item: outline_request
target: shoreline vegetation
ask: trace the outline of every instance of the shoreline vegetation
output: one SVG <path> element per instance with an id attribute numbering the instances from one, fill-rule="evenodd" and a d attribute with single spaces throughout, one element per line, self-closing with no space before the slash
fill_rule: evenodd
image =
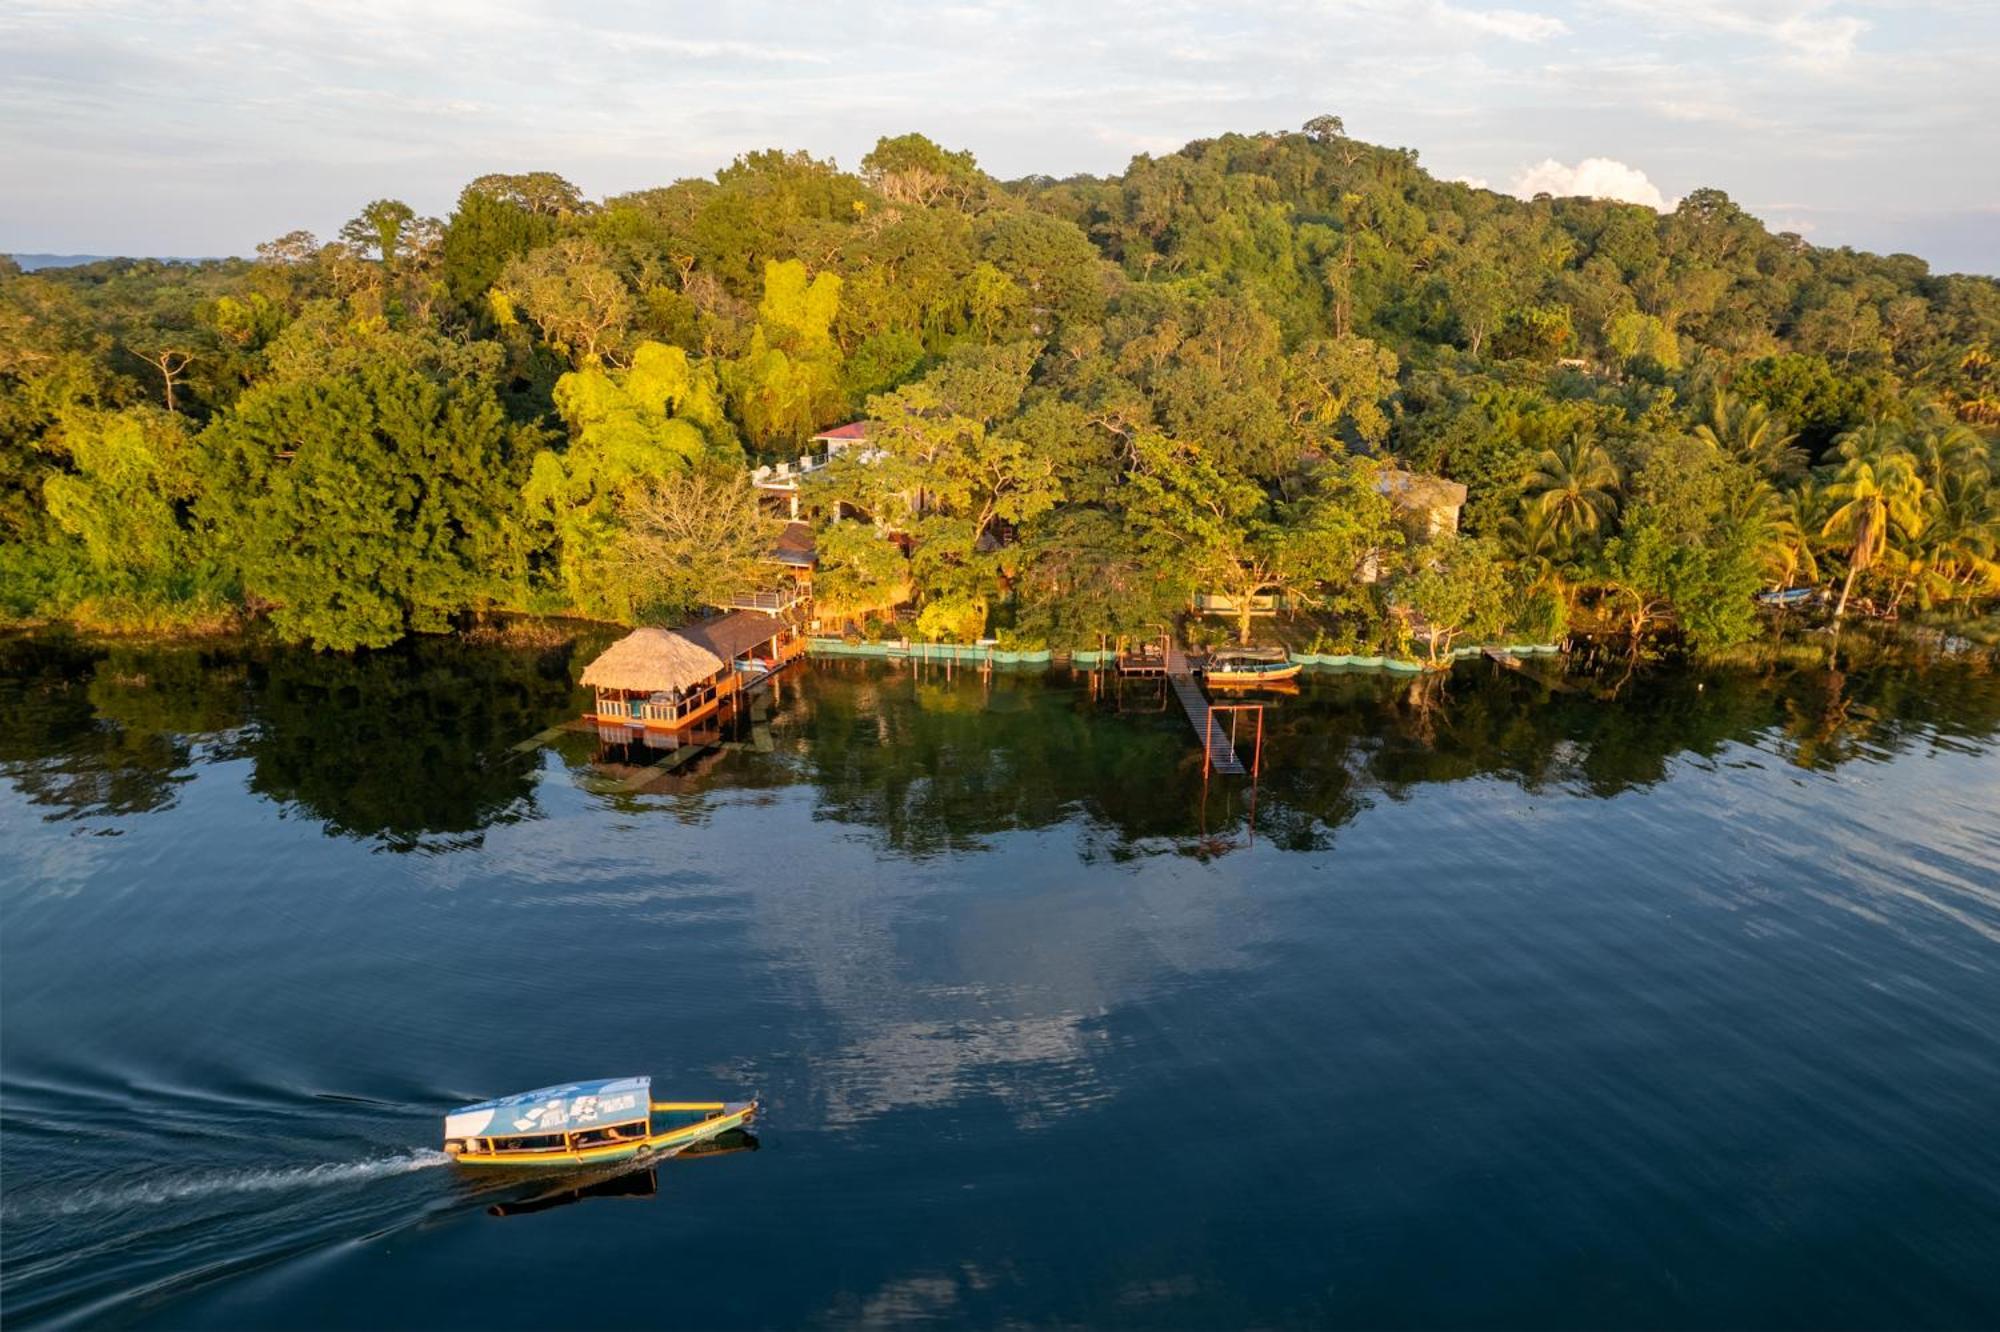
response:
<path id="1" fill-rule="evenodd" d="M 1010 655 L 1091 651 L 1173 627 L 1196 649 L 1262 638 L 1306 659 L 1393 659 L 1439 667 L 1477 644 L 1587 643 L 1592 651 L 1747 663 L 1810 651 L 1806 632 L 1868 618 L 1952 645 L 1995 647 L 2000 597 L 2000 283 L 1773 234 L 1716 190 L 1697 190 L 1671 212 L 1583 198 L 1518 200 L 1428 176 L 1412 151 L 1359 143 L 1330 115 L 1293 132 L 1222 136 L 1133 161 L 1121 177 L 1000 181 L 918 134 L 882 139 L 853 173 L 797 152 L 750 153 L 708 178 L 592 202 L 554 173 L 481 176 L 443 220 L 377 199 L 325 243 L 299 231 L 260 247 L 256 261 L 111 261 L 28 274 L 0 259 L 0 625 L 139 638 L 262 636 L 341 653 L 440 632 L 531 647 L 606 624 L 672 623 L 781 577 L 768 558 L 791 515 L 811 526 L 818 633 L 856 643 L 983 644 Z M 1759 610 L 1757 593 L 1812 588 L 1809 612 Z M 847 422 L 858 446 L 819 454 L 816 440 Z M 761 479 L 796 476 L 783 513 Z"/>

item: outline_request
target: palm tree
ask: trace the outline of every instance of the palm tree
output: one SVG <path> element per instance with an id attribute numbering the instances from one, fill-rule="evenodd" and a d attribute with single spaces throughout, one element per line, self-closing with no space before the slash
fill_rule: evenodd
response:
<path id="1" fill-rule="evenodd" d="M 1809 476 L 1797 486 L 1781 495 L 1773 520 L 1773 552 L 1770 566 L 1781 588 L 1789 588 L 1798 578 L 1814 584 L 1820 579 L 1817 543 L 1826 521 L 1828 508 L 1824 490 Z"/>
<path id="2" fill-rule="evenodd" d="M 1764 404 L 1733 399 L 1725 390 L 1717 387 L 1710 400 L 1707 419 L 1694 427 L 1694 436 L 1724 454 L 1753 467 L 1770 478 L 1801 473 L 1808 458 L 1804 450 L 1794 444 L 1797 435 L 1786 430 L 1781 419 L 1773 415 Z"/>
<path id="3" fill-rule="evenodd" d="M 1755 553 L 1767 575 L 1788 580 L 1794 566 L 1790 555 L 1784 527 L 1784 503 L 1776 489 L 1760 477 L 1732 487 L 1725 497 L 1723 517 L 1728 530 Z"/>
<path id="4" fill-rule="evenodd" d="M 1916 440 L 1913 451 L 1917 460 L 1919 474 L 1928 490 L 1942 489 L 1948 478 L 1960 476 L 1986 478 L 1990 470 L 1987 446 L 1978 434 L 1957 419 L 1939 402 L 1925 402 L 1916 413 Z"/>
<path id="5" fill-rule="evenodd" d="M 1529 504 L 1548 519 L 1551 531 L 1558 541 L 1568 541 L 1582 535 L 1595 535 L 1618 508 L 1614 492 L 1621 479 L 1606 450 L 1578 432 L 1562 444 L 1542 452 L 1524 485 Z"/>
<path id="6" fill-rule="evenodd" d="M 1822 525 L 1821 534 L 1850 542 L 1847 574 L 1835 612 L 1836 621 L 1843 617 L 1855 580 L 1884 554 L 1893 529 L 1909 537 L 1921 530 L 1923 483 L 1897 429 L 1876 421 L 1842 435 L 1839 450 L 1842 461 L 1825 497 L 1837 506 Z"/>
<path id="7" fill-rule="evenodd" d="M 2000 494 L 1983 475 L 1970 472 L 1946 475 L 1943 484 L 1925 494 L 1924 537 L 1938 569 L 1954 592 L 1980 587 L 2000 592 Z"/>
<path id="8" fill-rule="evenodd" d="M 1557 532 L 1550 516 L 1531 501 L 1524 501 L 1519 515 L 1501 519 L 1498 533 L 1504 553 L 1522 568 L 1533 572 L 1533 586 L 1551 586 L 1559 592 L 1564 590 L 1563 567 L 1570 553 L 1568 545 Z"/>

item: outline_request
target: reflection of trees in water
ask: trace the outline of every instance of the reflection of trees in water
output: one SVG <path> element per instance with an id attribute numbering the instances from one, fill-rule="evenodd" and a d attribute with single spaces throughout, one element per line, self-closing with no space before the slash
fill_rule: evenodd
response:
<path id="1" fill-rule="evenodd" d="M 195 737 L 232 730 L 243 718 L 242 670 L 225 655 L 195 649 L 161 650 L 87 647 L 67 638 L 35 638 L 0 641 L 0 774 L 31 802 L 50 809 L 49 819 L 139 814 L 172 806 L 179 785 L 191 776 Z"/>
<path id="2" fill-rule="evenodd" d="M 251 789 L 346 834 L 401 849 L 474 836 L 489 825 L 531 814 L 538 759 L 510 747 L 576 711 L 569 650 L 534 651 L 429 640 L 394 651 L 344 657 L 275 649 L 95 648 L 56 638 L 0 642 L 0 775 L 53 819 L 140 813 L 168 806 L 198 760 L 248 757 Z M 1369 673 L 1316 678 L 1269 708 L 1256 834 L 1292 850 L 1321 847 L 1378 792 L 1399 799 L 1422 785 L 1482 776 L 1605 797 L 1662 780 L 1678 755 L 1714 756 L 1732 742 L 1760 742 L 1803 767 L 1824 768 L 1928 745 L 1986 744 L 2000 731 L 2000 678 L 1983 658 L 1916 663 L 1873 645 L 1843 651 L 1841 669 L 1774 667 L 1760 671 L 1639 673 L 1614 700 L 1480 662 L 1416 681 Z M 1247 802 L 1237 780 L 1211 782 L 1204 807 L 1198 748 L 1178 710 L 1119 712 L 1113 690 L 1094 696 L 1080 677 L 992 676 L 823 661 L 787 679 L 770 724 L 775 753 L 735 753 L 674 780 L 669 791 L 615 797 L 618 805 L 700 821 L 717 791 L 811 785 L 822 817 L 869 830 L 887 850 L 914 856 L 977 848 L 987 835 L 1079 821 L 1078 852 L 1089 859 L 1228 845 L 1243 828 Z"/>
<path id="3" fill-rule="evenodd" d="M 1331 727 L 1363 754 L 1362 769 L 1373 784 L 1398 797 L 1420 784 L 1482 776 L 1502 776 L 1532 791 L 1553 785 L 1605 797 L 1663 780 L 1676 757 L 1712 757 L 1732 743 L 1764 742 L 1803 766 L 1823 766 L 1862 756 L 1888 756 L 1935 737 L 1987 741 L 2000 729 L 2000 682 L 1983 662 L 1940 663 L 1923 670 L 1882 657 L 1861 674 L 1822 669 L 1708 672 L 1664 670 L 1635 677 L 1614 701 L 1583 690 L 1557 690 L 1530 674 L 1477 665 L 1460 668 L 1421 708 L 1393 690 L 1347 685 L 1331 700 L 1327 691 L 1317 692 L 1315 708 L 1283 717 L 1272 782 L 1281 784 L 1303 755 L 1296 749 L 1301 737 Z"/>
<path id="4" fill-rule="evenodd" d="M 292 651 L 275 652 L 256 661 L 251 672 L 257 722 L 245 748 L 254 765 L 249 788 L 322 821 L 330 832 L 377 840 L 394 850 L 418 848 L 431 837 L 463 837 L 530 814 L 538 764 L 534 755 L 515 753 L 511 747 L 571 712 L 572 689 L 567 650 L 540 652 L 470 647 L 448 640 L 428 640 L 391 650 L 344 657 Z"/>
<path id="5" fill-rule="evenodd" d="M 1714 757 L 1730 744 L 1762 742 L 1807 767 L 1896 753 L 1922 743 L 1991 739 L 2000 729 L 2000 679 L 1982 662 L 1937 663 L 1922 669 L 1881 656 L 1863 673 L 1807 669 L 1719 672 L 1664 670 L 1634 676 L 1615 701 L 1529 673 L 1470 663 L 1450 675 L 1412 681 L 1361 673 L 1311 679 L 1299 696 L 1270 700 L 1256 834 L 1290 850 L 1321 848 L 1378 793 L 1401 799 L 1423 785 L 1497 776 L 1531 791 L 1554 787 L 1603 798 L 1662 781 L 1679 756 Z M 802 774 L 818 788 L 823 816 L 874 830 L 888 849 L 917 855 L 974 847 L 988 833 L 1053 825 L 1081 812 L 1083 854 L 1119 856 L 1164 837 L 1197 855 L 1211 852 L 1241 829 L 1247 804 L 1235 781 L 1213 783 L 1203 810 L 1198 749 L 1177 710 L 1162 717 L 1115 716 L 1073 689 L 962 674 L 951 684 L 863 664 L 820 667 L 802 706 Z"/>
<path id="6" fill-rule="evenodd" d="M 934 667 L 920 677 L 863 663 L 815 664 L 810 686 L 797 694 L 800 775 L 815 785 L 822 817 L 871 828 L 889 848 L 911 855 L 973 849 L 990 833 L 1050 826 L 1080 814 L 1093 823 L 1116 828 L 1127 839 L 1180 834 L 1192 826 L 1192 795 L 1180 774 L 1199 761 L 1180 721 L 1100 715 L 1080 685 L 998 673 L 986 683 L 973 671 L 959 671 L 950 682 Z"/>
<path id="7" fill-rule="evenodd" d="M 435 835 L 467 836 L 529 808 L 537 764 L 509 747 L 572 711 L 568 653 L 469 647 L 449 640 L 422 641 L 394 651 L 346 657 L 262 648 L 94 647 L 60 639 L 15 639 L 0 646 L 0 772 L 31 801 L 54 808 L 51 818 L 133 814 L 167 807 L 198 759 L 249 758 L 251 789 L 324 822 L 329 830 L 407 849 Z"/>

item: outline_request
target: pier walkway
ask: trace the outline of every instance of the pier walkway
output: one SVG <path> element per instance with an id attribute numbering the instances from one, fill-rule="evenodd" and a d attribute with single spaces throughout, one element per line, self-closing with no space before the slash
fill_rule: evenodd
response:
<path id="1" fill-rule="evenodd" d="M 1241 775 L 1246 771 L 1235 751 L 1227 730 L 1219 725 L 1211 725 L 1209 701 L 1193 677 L 1191 666 L 1179 645 L 1171 642 L 1167 646 L 1166 671 L 1169 682 L 1187 714 L 1198 740 L 1207 744 L 1209 766 L 1213 772 L 1229 775 Z"/>

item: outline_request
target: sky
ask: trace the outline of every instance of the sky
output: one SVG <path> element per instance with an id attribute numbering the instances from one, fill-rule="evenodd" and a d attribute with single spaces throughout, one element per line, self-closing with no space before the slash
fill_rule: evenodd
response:
<path id="1" fill-rule="evenodd" d="M 1230 131 L 1284 130 L 1331 111 L 1357 139 L 1416 148 L 1430 171 L 1512 193 L 1594 193 L 1665 207 L 1697 187 L 1718 187 L 1771 225 L 1821 244 L 1920 254 L 1937 270 L 2000 273 L 2000 0 L 1609 0 L 1496 7 L 1474 0 L 1280 0 L 1237 8 L 1220 0 L 878 0 L 870 4 L 632 3 L 627 0 L 344 0 L 335 6 L 264 0 L 7 0 L 0 7 L 0 252 L 231 255 L 301 226 L 327 239 L 368 200 L 388 196 L 443 216 L 465 182 L 488 171 L 557 170 L 594 198 L 710 173 L 744 150 L 799 147 L 852 168 L 878 137 L 918 129 L 951 148 L 969 148 L 994 176 L 1119 172 L 1133 156 Z"/>

